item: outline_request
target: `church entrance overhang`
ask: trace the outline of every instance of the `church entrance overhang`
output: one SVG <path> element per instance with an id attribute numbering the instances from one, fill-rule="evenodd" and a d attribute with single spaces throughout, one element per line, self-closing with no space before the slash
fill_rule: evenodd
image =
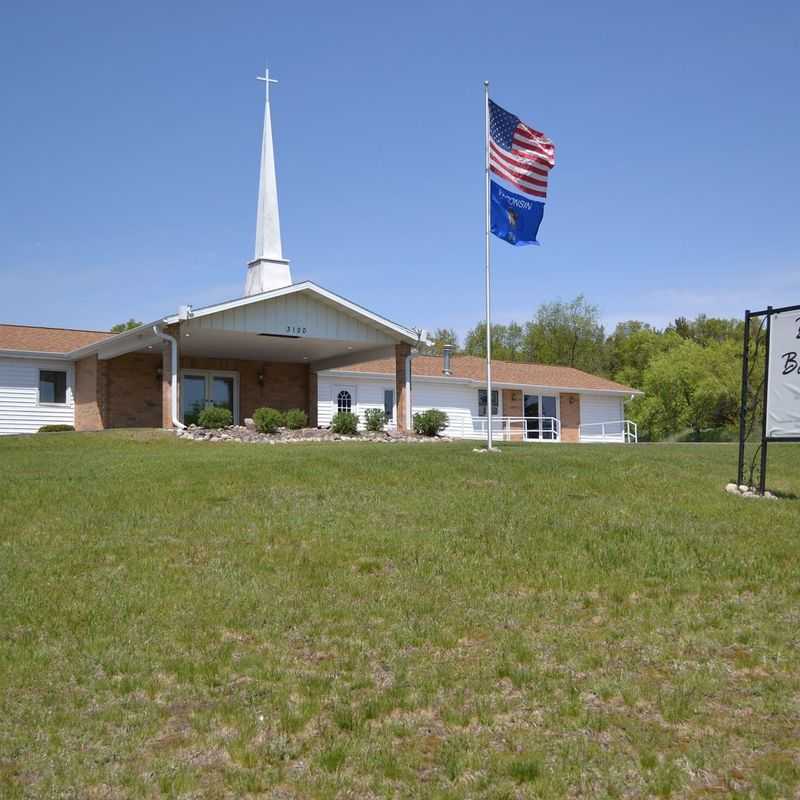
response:
<path id="1" fill-rule="evenodd" d="M 178 315 L 170 315 L 67 355 L 79 364 L 108 364 L 107 368 L 98 369 L 97 398 L 108 397 L 104 425 L 117 428 L 122 400 L 126 408 L 125 421 L 144 419 L 137 415 L 135 397 L 151 395 L 154 375 L 161 385 L 163 427 L 172 427 L 173 384 L 177 387 L 176 408 L 182 408 L 182 389 L 174 378 L 179 374 L 233 374 L 238 418 L 246 418 L 260 405 L 306 408 L 311 424 L 316 424 L 316 372 L 375 359 L 393 357 L 396 362 L 398 408 L 406 407 L 405 398 L 411 395 L 408 358 L 423 337 L 418 332 L 384 318 L 309 282 L 198 309 L 183 307 Z M 157 329 L 177 340 L 177 365 L 164 339 L 156 334 Z"/>
<path id="2" fill-rule="evenodd" d="M 167 316 L 70 354 L 75 359 L 95 354 L 101 361 L 130 352 L 159 349 L 163 343 L 153 332 L 153 325 L 160 325 L 179 336 L 182 354 L 224 358 L 262 359 L 277 362 L 306 363 L 317 369 L 326 369 L 384 356 L 393 351 L 396 344 L 418 345 L 422 334 L 385 318 L 310 282 L 303 283 L 198 309 L 184 307 L 180 313 Z"/>

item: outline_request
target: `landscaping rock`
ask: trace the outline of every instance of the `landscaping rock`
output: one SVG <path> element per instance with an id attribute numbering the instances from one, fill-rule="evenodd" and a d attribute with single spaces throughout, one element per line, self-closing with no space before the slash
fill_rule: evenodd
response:
<path id="1" fill-rule="evenodd" d="M 743 484 L 738 486 L 734 483 L 728 483 L 725 487 L 726 492 L 733 495 L 745 498 L 769 499 L 774 500 L 779 499 L 772 493 L 766 490 L 763 496 L 759 494 L 755 487 L 747 486 Z"/>
<path id="2" fill-rule="evenodd" d="M 415 434 L 404 434 L 396 431 L 364 432 L 354 435 L 339 435 L 327 428 L 307 428 L 291 430 L 286 428 L 281 428 L 274 434 L 261 433 L 257 431 L 252 419 L 247 418 L 244 425 L 234 425 L 223 429 L 209 430 L 193 425 L 181 430 L 176 430 L 176 435 L 180 438 L 196 441 L 251 443 L 273 444 L 284 444 L 318 442 L 355 441 L 380 443 L 417 442 L 448 442 L 453 440 L 448 437 L 439 436 L 433 437 L 419 436 Z"/>

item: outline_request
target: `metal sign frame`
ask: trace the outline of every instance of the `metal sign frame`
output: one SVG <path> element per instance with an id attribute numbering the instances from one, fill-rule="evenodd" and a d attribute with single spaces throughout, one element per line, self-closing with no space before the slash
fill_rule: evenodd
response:
<path id="1" fill-rule="evenodd" d="M 771 306 L 759 311 L 745 310 L 743 348 L 741 398 L 739 425 L 739 453 L 737 479 L 739 485 L 743 484 L 745 456 L 747 405 L 749 386 L 749 364 L 751 319 L 766 316 L 766 325 L 763 390 L 761 415 L 762 419 L 760 453 L 759 494 L 764 495 L 765 489 L 768 443 L 773 442 L 800 442 L 800 436 L 767 437 L 767 407 L 769 386 L 771 323 L 772 315 L 800 310 L 800 304 L 775 308 Z"/>

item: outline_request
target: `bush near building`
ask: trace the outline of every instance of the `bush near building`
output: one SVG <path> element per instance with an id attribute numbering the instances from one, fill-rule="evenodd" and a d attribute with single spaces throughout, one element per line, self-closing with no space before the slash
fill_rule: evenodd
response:
<path id="1" fill-rule="evenodd" d="M 200 411 L 197 416 L 198 424 L 201 428 L 216 429 L 227 427 L 233 424 L 233 417 L 231 411 L 226 408 L 218 406 L 210 406 Z"/>
<path id="2" fill-rule="evenodd" d="M 378 432 L 383 431 L 388 422 L 388 416 L 384 409 L 376 408 L 369 408 L 364 413 L 366 429 L 371 432 Z"/>
<path id="3" fill-rule="evenodd" d="M 259 407 L 253 414 L 253 419 L 257 430 L 262 433 L 275 433 L 278 429 L 286 424 L 286 421 L 284 413 L 276 409 L 269 407 Z"/>
<path id="4" fill-rule="evenodd" d="M 446 413 L 438 409 L 430 409 L 426 411 L 414 414 L 413 419 L 413 427 L 416 434 L 430 437 L 438 435 L 447 427 L 449 419 Z"/>
<path id="5" fill-rule="evenodd" d="M 297 430 L 306 427 L 308 423 L 308 415 L 302 409 L 294 408 L 287 411 L 285 415 L 285 426 L 291 430 Z"/>
<path id="6" fill-rule="evenodd" d="M 332 432 L 342 435 L 356 435 L 358 427 L 358 419 L 357 415 L 351 412 L 339 412 L 332 418 L 331 425 Z"/>

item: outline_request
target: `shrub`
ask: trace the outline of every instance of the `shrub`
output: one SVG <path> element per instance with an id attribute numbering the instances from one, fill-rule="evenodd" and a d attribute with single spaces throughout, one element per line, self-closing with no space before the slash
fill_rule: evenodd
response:
<path id="1" fill-rule="evenodd" d="M 366 427 L 368 431 L 377 432 L 382 431 L 388 421 L 388 416 L 384 409 L 376 408 L 370 408 L 364 412 Z"/>
<path id="2" fill-rule="evenodd" d="M 233 421 L 233 417 L 231 411 L 225 407 L 217 406 L 210 406 L 200 411 L 197 416 L 197 424 L 201 427 L 211 429 L 217 429 L 226 427 L 232 425 Z"/>
<path id="3" fill-rule="evenodd" d="M 38 430 L 39 433 L 66 432 L 75 430 L 73 426 L 68 424 L 49 424 L 41 427 Z"/>
<path id="4" fill-rule="evenodd" d="M 338 412 L 333 418 L 331 422 L 331 428 L 335 433 L 343 435 L 353 435 L 357 433 L 358 421 L 356 414 L 349 412 Z"/>
<path id="5" fill-rule="evenodd" d="M 306 427 L 308 423 L 308 415 L 301 409 L 295 408 L 287 411 L 285 415 L 285 424 L 287 428 L 294 430 L 300 429 Z"/>
<path id="6" fill-rule="evenodd" d="M 435 436 L 439 434 L 447 425 L 449 420 L 446 413 L 438 409 L 430 409 L 426 411 L 414 414 L 413 419 L 413 426 L 414 430 L 418 435 Z"/>
<path id="7" fill-rule="evenodd" d="M 256 427 L 259 432 L 266 433 L 275 433 L 279 427 L 284 426 L 286 421 L 284 413 L 274 408 L 266 407 L 262 407 L 255 410 L 253 418 Z"/>

